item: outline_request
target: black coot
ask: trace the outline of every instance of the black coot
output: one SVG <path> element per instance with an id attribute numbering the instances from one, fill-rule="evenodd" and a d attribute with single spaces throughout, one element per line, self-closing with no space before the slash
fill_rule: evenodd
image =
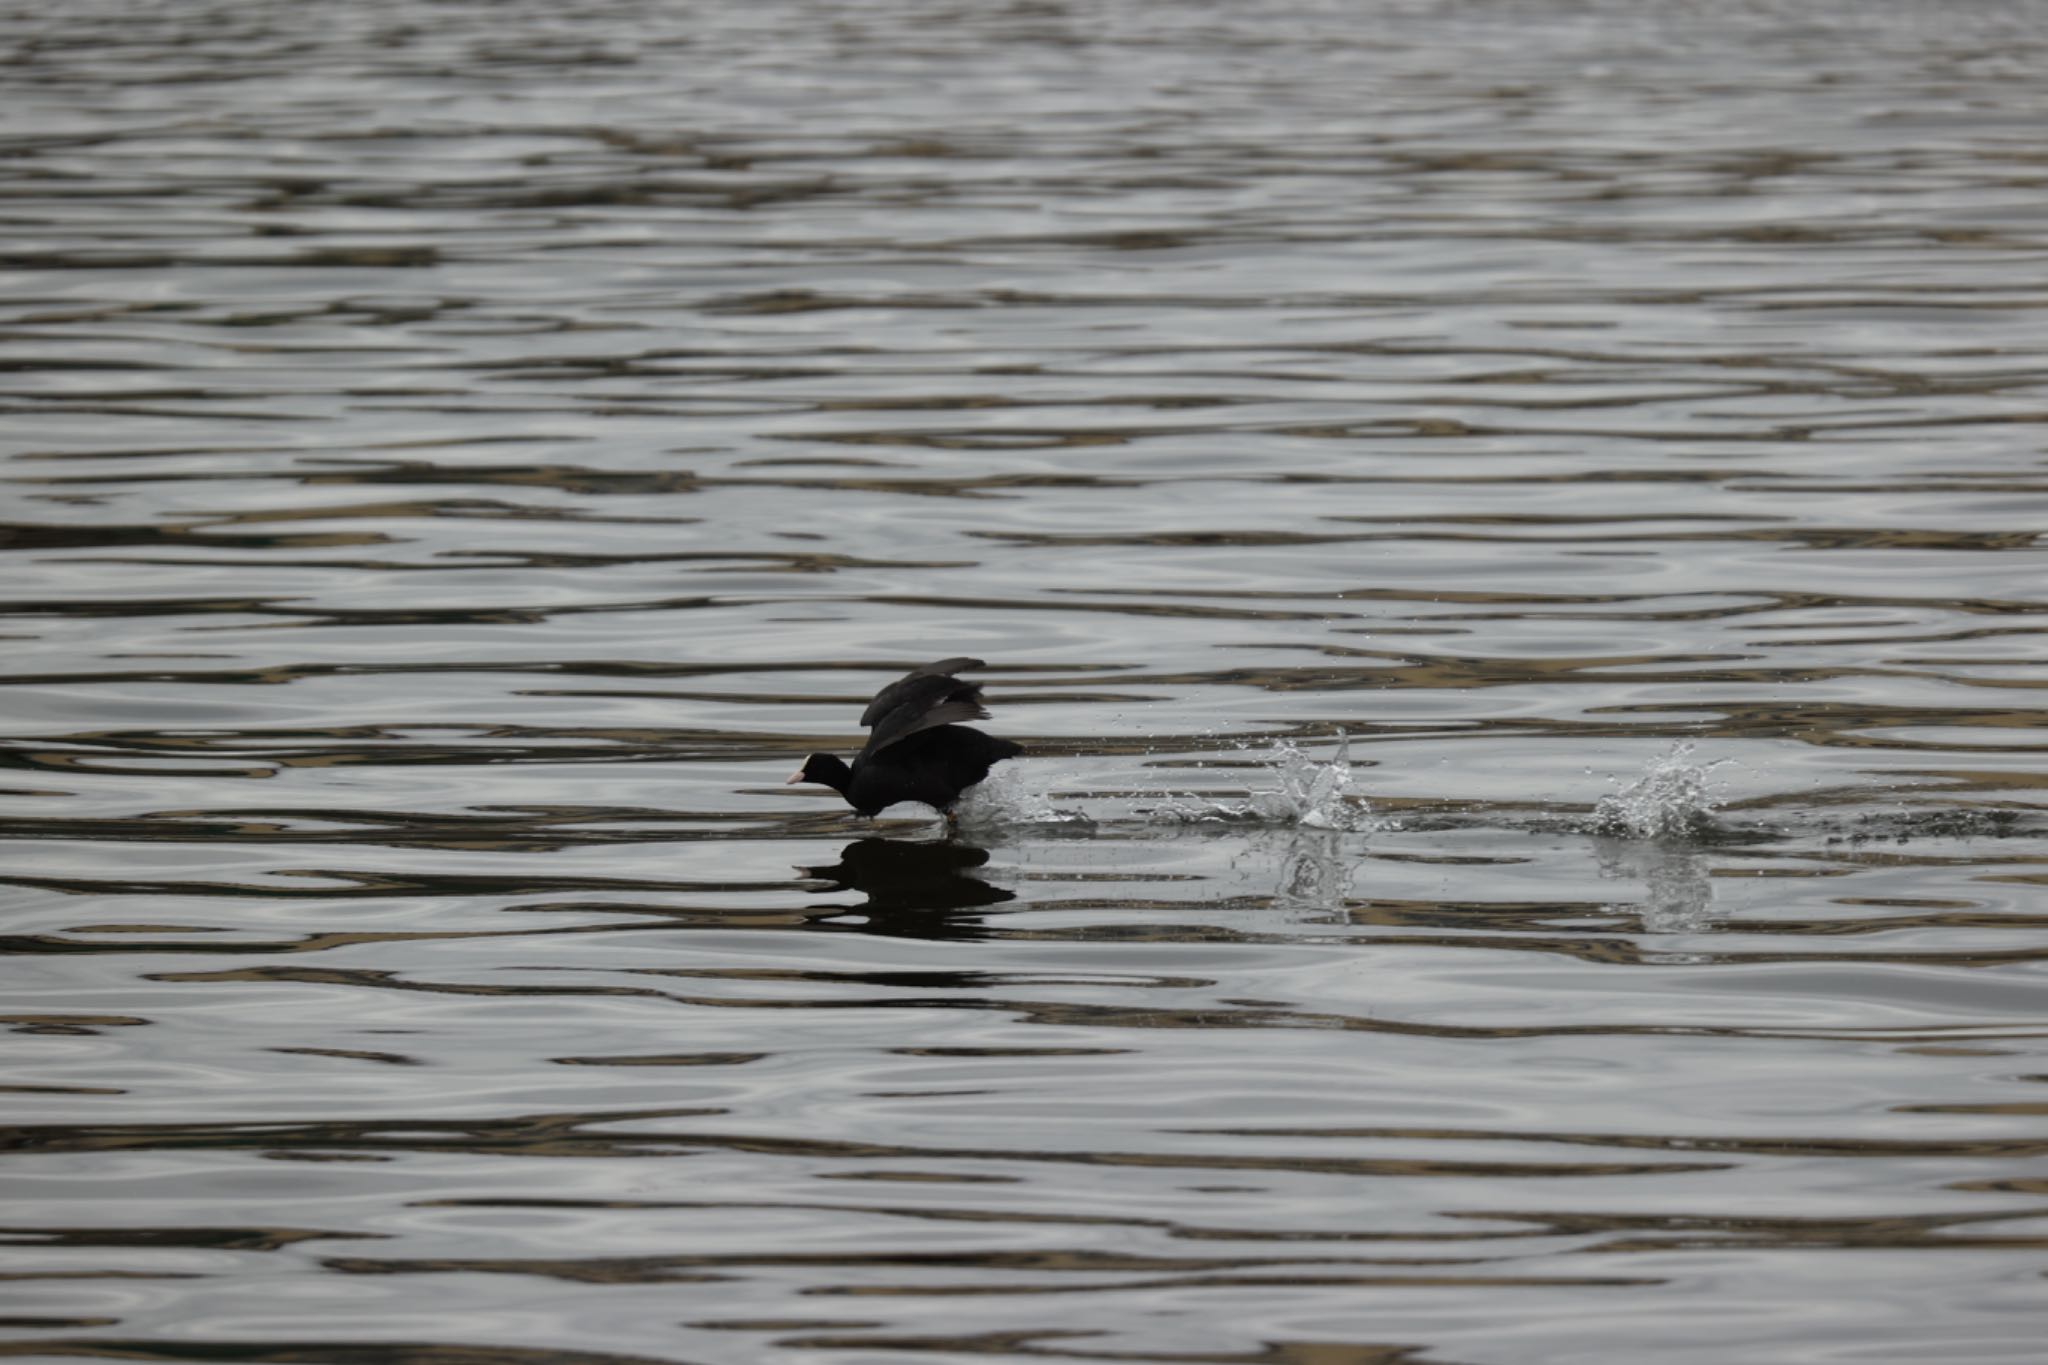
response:
<path id="1" fill-rule="evenodd" d="M 816 782 L 837 789 L 859 815 L 871 817 L 899 802 L 917 800 L 947 814 L 965 790 L 984 779 L 994 764 L 1022 753 L 1021 746 L 954 722 L 987 717 L 979 684 L 955 678 L 956 673 L 985 666 L 978 658 L 954 657 L 923 666 L 881 690 L 862 714 L 861 723 L 871 729 L 870 739 L 851 766 L 834 755 L 813 753 L 787 783 Z"/>

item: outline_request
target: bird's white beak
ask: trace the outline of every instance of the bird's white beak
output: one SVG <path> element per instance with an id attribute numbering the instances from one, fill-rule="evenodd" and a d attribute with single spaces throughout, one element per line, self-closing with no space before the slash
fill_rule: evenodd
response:
<path id="1" fill-rule="evenodd" d="M 805 781 L 805 771 L 801 768 L 785 779 L 784 785 L 792 785 L 801 783 Z"/>

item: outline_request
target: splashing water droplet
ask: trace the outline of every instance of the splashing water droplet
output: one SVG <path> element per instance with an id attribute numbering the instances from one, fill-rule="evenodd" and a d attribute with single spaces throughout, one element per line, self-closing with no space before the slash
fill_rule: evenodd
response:
<path id="1" fill-rule="evenodd" d="M 1151 813 L 1154 819 L 1175 823 L 1249 822 L 1317 829 L 1352 831 L 1376 828 L 1368 802 L 1350 792 L 1351 776 L 1347 737 L 1340 729 L 1336 751 L 1328 761 L 1318 761 L 1292 740 L 1278 740 L 1259 758 L 1274 786 L 1253 788 L 1244 802 L 1201 801 L 1180 797 L 1172 798 Z"/>
<path id="2" fill-rule="evenodd" d="M 1722 802 L 1709 788 L 1709 774 L 1720 762 L 1702 765 L 1690 761 L 1695 747 L 1690 741 L 1680 741 L 1659 757 L 1652 759 L 1641 776 L 1616 793 L 1601 798 L 1595 806 L 1590 825 L 1594 832 L 1657 840 L 1690 839 L 1709 831 L 1711 814 Z"/>
<path id="3" fill-rule="evenodd" d="M 954 810 L 962 826 L 978 829 L 1025 825 L 1092 826 L 1094 822 L 1081 810 L 1055 806 L 1050 799 L 1050 788 L 1062 779 L 1057 776 L 1036 775 L 1037 781 L 1031 781 L 1024 770 L 1008 766 L 997 769 L 966 793 Z"/>

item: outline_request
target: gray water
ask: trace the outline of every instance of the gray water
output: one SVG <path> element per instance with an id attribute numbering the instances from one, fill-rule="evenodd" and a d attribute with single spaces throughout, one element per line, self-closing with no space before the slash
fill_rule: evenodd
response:
<path id="1" fill-rule="evenodd" d="M 1331 3 L 127 3 L 69 0 L 0 10 L 0 380 L 5 566 L 0 1358 L 271 1362 L 1202 1362 L 1214 1365 L 2040 1361 L 2048 1258 L 2044 514 L 2048 514 L 2048 45 L 2035 4 Z M 853 751 L 866 697 L 915 663 L 978 655 L 999 732 L 1028 746 L 952 833 L 915 806 L 861 822 L 828 791 L 780 783 L 809 750 Z"/>

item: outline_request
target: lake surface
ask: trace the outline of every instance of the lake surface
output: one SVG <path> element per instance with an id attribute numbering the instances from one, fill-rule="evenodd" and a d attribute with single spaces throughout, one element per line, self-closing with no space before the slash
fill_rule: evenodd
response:
<path id="1" fill-rule="evenodd" d="M 150 3 L 0 5 L 0 407 L 4 486 L 0 1358 L 576 1365 L 1050 1361 L 1297 1365 L 2038 1363 L 2048 1310 L 2048 553 L 2048 34 L 2031 4 L 1329 3 Z M 864 823 L 825 789 L 781 784 L 809 750 L 853 751 L 865 699 L 913 664 L 977 655 L 1000 733 L 1029 749 L 975 797 L 957 836 L 913 806 Z"/>

